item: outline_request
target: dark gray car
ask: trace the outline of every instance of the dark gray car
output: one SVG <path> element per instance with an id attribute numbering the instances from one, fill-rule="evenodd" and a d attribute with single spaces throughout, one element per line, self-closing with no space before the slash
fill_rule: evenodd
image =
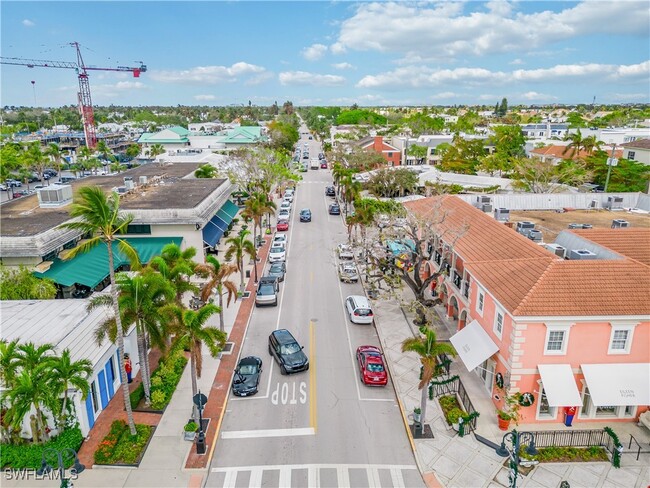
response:
<path id="1" fill-rule="evenodd" d="M 309 370 L 309 362 L 307 357 L 303 351 L 303 346 L 300 345 L 289 331 L 285 329 L 279 329 L 271 333 L 269 337 L 269 352 L 280 366 L 280 370 L 283 375 Z"/>

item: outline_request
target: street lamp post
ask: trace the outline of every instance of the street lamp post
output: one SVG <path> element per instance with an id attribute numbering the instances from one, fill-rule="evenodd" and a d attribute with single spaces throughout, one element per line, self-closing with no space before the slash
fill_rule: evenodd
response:
<path id="1" fill-rule="evenodd" d="M 519 453 L 522 441 L 529 442 L 525 452 L 532 456 L 538 454 L 535 444 L 535 435 L 530 432 L 518 432 L 514 430 L 503 436 L 501 444 L 495 451 L 498 456 L 510 458 L 509 488 L 516 488 L 520 457 Z M 511 448 L 505 443 L 510 442 Z"/>
<path id="2" fill-rule="evenodd" d="M 68 488 L 73 486 L 70 478 L 65 478 L 65 460 L 75 459 L 71 472 L 72 476 L 77 475 L 85 470 L 85 466 L 79 461 L 77 454 L 74 449 L 68 448 L 58 450 L 50 448 L 47 448 L 43 451 L 41 468 L 37 469 L 37 474 L 41 476 L 52 471 L 55 469 L 59 470 L 60 484 L 60 488 Z M 53 466 L 56 464 L 56 468 Z"/>

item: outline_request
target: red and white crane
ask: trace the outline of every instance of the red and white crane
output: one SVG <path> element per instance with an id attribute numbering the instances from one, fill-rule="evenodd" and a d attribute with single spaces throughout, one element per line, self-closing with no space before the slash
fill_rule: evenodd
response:
<path id="1" fill-rule="evenodd" d="M 69 44 L 75 48 L 77 55 L 77 61 L 75 62 L 27 59 L 11 57 L 0 57 L 0 64 L 5 64 L 26 66 L 30 68 L 40 67 L 49 68 L 73 69 L 77 72 L 79 84 L 78 101 L 79 109 L 83 122 L 86 144 L 89 148 L 93 148 L 97 145 L 97 140 L 89 80 L 89 71 L 109 71 L 132 72 L 134 77 L 138 78 L 142 72 L 147 72 L 147 66 L 140 62 L 140 66 L 136 67 L 118 66 L 113 68 L 89 66 L 85 65 L 81 53 L 79 42 L 73 42 Z"/>

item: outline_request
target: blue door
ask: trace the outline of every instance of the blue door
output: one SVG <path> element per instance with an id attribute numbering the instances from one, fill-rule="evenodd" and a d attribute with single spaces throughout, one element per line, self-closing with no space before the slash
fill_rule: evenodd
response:
<path id="1" fill-rule="evenodd" d="M 86 409 L 88 420 L 89 428 L 92 428 L 95 422 L 94 414 L 91 396 L 91 392 L 89 392 L 86 399 Z"/>
<path id="2" fill-rule="evenodd" d="M 114 379 L 113 366 L 112 362 L 113 360 L 111 356 L 108 361 L 105 367 L 109 397 L 110 398 L 112 398 L 114 394 L 114 386 L 113 388 Z"/>
<path id="3" fill-rule="evenodd" d="M 120 352 L 118 348 L 116 351 L 117 362 L 116 366 L 117 368 L 115 372 L 118 382 L 120 385 L 122 380 L 121 375 L 121 363 Z"/>
<path id="4" fill-rule="evenodd" d="M 106 377 L 104 371 L 100 371 L 98 375 L 98 382 L 99 386 L 102 409 L 104 409 L 108 405 L 109 399 L 107 395 L 106 381 Z"/>

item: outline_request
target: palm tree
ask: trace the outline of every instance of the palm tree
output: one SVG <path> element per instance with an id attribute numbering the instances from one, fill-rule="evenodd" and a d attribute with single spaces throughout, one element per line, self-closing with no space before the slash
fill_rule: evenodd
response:
<path id="1" fill-rule="evenodd" d="M 54 353 L 54 346 L 48 343 L 36 346 L 32 343 L 26 343 L 17 345 L 17 353 L 18 355 L 16 365 L 24 371 L 34 371 L 37 367 L 48 364 L 52 360 Z"/>
<path id="2" fill-rule="evenodd" d="M 126 328 L 134 324 L 136 329 L 139 359 L 142 372 L 141 376 L 145 395 L 145 404 L 150 405 L 151 376 L 148 352 L 150 343 L 162 350 L 166 349 L 166 321 L 161 311 L 164 306 L 175 299 L 175 291 L 173 285 L 159 273 L 148 267 L 140 275 L 130 276 L 126 273 L 119 273 L 116 279 L 119 292 L 118 304 L 122 315 L 123 324 Z"/>
<path id="3" fill-rule="evenodd" d="M 257 243 L 257 229 L 259 226 L 260 236 L 262 233 L 262 219 L 265 214 L 271 214 L 276 208 L 276 204 L 269 200 L 267 194 L 256 192 L 245 202 L 245 207 L 241 214 L 244 219 L 249 219 L 253 221 L 253 234 L 254 238 L 253 242 Z"/>
<path id="4" fill-rule="evenodd" d="M 162 144 L 153 144 L 149 149 L 149 156 L 154 160 L 157 156 L 165 153 L 165 149 Z"/>
<path id="5" fill-rule="evenodd" d="M 190 277 L 194 275 L 197 263 L 192 260 L 197 252 L 196 248 L 190 247 L 183 251 L 177 243 L 169 243 L 163 247 L 160 256 L 153 257 L 148 266 L 160 272 L 165 278 L 171 282 L 175 290 L 177 304 L 181 305 L 182 298 L 183 294 L 187 292 L 198 293 L 199 288 L 190 282 Z"/>
<path id="6" fill-rule="evenodd" d="M 570 140 L 571 142 L 566 147 L 563 152 L 563 154 L 569 153 L 569 157 L 573 157 L 575 154 L 579 154 L 581 149 L 584 149 L 584 140 L 581 133 L 580 129 L 577 129 L 576 133 L 567 134 L 565 140 Z"/>
<path id="7" fill-rule="evenodd" d="M 414 352 L 419 355 L 422 366 L 422 374 L 417 388 L 422 391 L 421 398 L 421 419 L 426 420 L 426 404 L 428 393 L 428 386 L 434 377 L 437 363 L 437 356 L 441 354 L 446 354 L 454 357 L 457 353 L 451 344 L 438 342 L 434 330 L 427 327 L 421 327 L 420 331 L 423 335 L 418 337 L 408 338 L 402 342 L 402 352 Z"/>
<path id="8" fill-rule="evenodd" d="M 56 400 L 55 391 L 52 387 L 46 364 L 42 364 L 31 370 L 23 369 L 17 377 L 13 388 L 8 394 L 11 404 L 7 414 L 12 425 L 17 426 L 22 424 L 24 418 L 33 407 L 36 412 L 32 435 L 35 443 L 39 443 L 49 440 L 43 415 L 43 407 L 53 411 Z"/>
<path id="9" fill-rule="evenodd" d="M 0 341 L 0 385 L 10 390 L 14 382 L 18 367 L 19 356 L 18 345 L 18 340 L 8 341 L 4 339 Z"/>
<path id="10" fill-rule="evenodd" d="M 225 241 L 229 246 L 226 251 L 224 258 L 229 262 L 234 256 L 240 275 L 240 291 L 243 293 L 245 287 L 244 280 L 244 255 L 247 254 L 254 260 L 255 272 L 257 271 L 256 257 L 256 247 L 252 241 L 246 239 L 246 236 L 250 234 L 250 231 L 246 229 L 242 229 L 237 236 L 229 238 Z"/>
<path id="11" fill-rule="evenodd" d="M 349 205 L 353 202 L 360 196 L 361 190 L 361 184 L 353 178 L 353 172 L 344 176 L 341 182 L 341 185 L 343 189 L 343 198 L 345 205 L 345 213 L 347 217 L 349 209 Z"/>
<path id="12" fill-rule="evenodd" d="M 227 293 L 227 307 L 229 306 L 232 299 L 237 297 L 237 285 L 231 280 L 227 279 L 229 276 L 237 271 L 237 266 L 232 264 L 221 264 L 216 257 L 209 255 L 206 258 L 206 263 L 197 266 L 196 273 L 199 275 L 207 276 L 208 280 L 202 288 L 201 293 L 201 301 L 207 304 L 215 288 L 219 301 L 220 330 L 224 333 L 225 329 L 223 310 L 223 298 Z"/>
<path id="13" fill-rule="evenodd" d="M 222 349 L 227 337 L 226 334 L 215 327 L 205 326 L 205 323 L 209 317 L 220 311 L 220 308 L 212 304 L 207 304 L 196 311 L 186 309 L 176 306 L 172 306 L 168 309 L 174 320 L 173 326 L 178 338 L 177 344 L 183 344 L 185 337 L 189 341 L 191 369 L 191 380 L 193 397 L 198 393 L 197 378 L 201 378 L 202 366 L 202 346 L 205 344 L 209 350 L 212 357 L 216 357 Z M 196 412 L 192 415 L 196 418 Z"/>
<path id="14" fill-rule="evenodd" d="M 60 357 L 56 357 L 52 360 L 49 373 L 55 385 L 55 390 L 58 396 L 63 392 L 63 400 L 61 412 L 59 416 L 59 426 L 63 427 L 65 423 L 68 399 L 68 391 L 71 386 L 82 392 L 82 400 L 85 400 L 90 388 L 88 380 L 93 373 L 92 363 L 87 359 L 82 359 L 72 362 L 69 349 L 65 349 L 62 353 Z"/>
<path id="15" fill-rule="evenodd" d="M 215 178 L 217 175 L 217 169 L 210 164 L 205 164 L 196 169 L 194 175 L 197 178 Z"/>
<path id="16" fill-rule="evenodd" d="M 131 214 L 121 215 L 119 209 L 120 196 L 115 192 L 108 197 L 100 187 L 81 187 L 79 191 L 79 199 L 73 203 L 70 214 L 75 220 L 63 224 L 58 228 L 65 228 L 79 231 L 83 235 L 91 235 L 89 239 L 83 240 L 74 248 L 68 251 L 65 259 L 70 259 L 88 251 L 103 242 L 107 247 L 109 273 L 113 303 L 113 310 L 116 322 L 117 340 L 120 357 L 124 358 L 124 338 L 122 322 L 118 302 L 118 291 L 116 286 L 113 247 L 115 241 L 118 245 L 118 250 L 131 262 L 131 268 L 136 270 L 140 268 L 140 262 L 136 251 L 128 242 L 118 236 L 126 232 L 128 225 L 134 220 Z M 124 401 L 131 435 L 135 435 L 136 431 L 130 402 L 128 382 L 123 360 L 119 366 Z"/>

